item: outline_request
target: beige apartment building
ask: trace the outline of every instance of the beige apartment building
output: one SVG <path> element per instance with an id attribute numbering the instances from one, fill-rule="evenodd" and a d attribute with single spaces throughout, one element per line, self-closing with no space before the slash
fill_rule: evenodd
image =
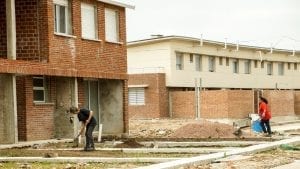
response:
<path id="1" fill-rule="evenodd" d="M 127 58 L 129 78 L 129 113 L 132 118 L 186 117 L 191 118 L 197 117 L 216 118 L 240 118 L 247 117 L 248 114 L 256 111 L 257 103 L 257 97 L 260 95 L 268 96 L 276 116 L 283 116 L 287 115 L 292 116 L 299 114 L 299 104 L 300 74 L 300 51 L 296 51 L 250 46 L 205 40 L 195 38 L 178 36 L 159 36 L 154 38 L 130 42 L 128 43 Z M 288 102 L 287 107 L 282 110 L 276 107 L 279 100 Z M 233 102 L 241 107 L 232 108 Z M 242 105 L 240 101 L 245 99 L 250 101 L 244 101 Z"/>

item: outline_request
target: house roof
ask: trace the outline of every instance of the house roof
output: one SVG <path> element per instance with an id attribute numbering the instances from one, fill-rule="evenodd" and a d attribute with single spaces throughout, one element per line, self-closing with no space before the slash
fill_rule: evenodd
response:
<path id="1" fill-rule="evenodd" d="M 135 6 L 134 6 L 127 4 L 126 4 L 119 2 L 111 0 L 99 0 L 97 1 L 105 3 L 118 6 L 131 9 L 135 9 Z"/>
<path id="2" fill-rule="evenodd" d="M 135 46 L 143 45 L 153 43 L 158 43 L 164 41 L 172 40 L 191 41 L 196 42 L 200 44 L 202 40 L 203 44 L 206 44 L 204 43 L 210 44 L 224 46 L 224 42 L 209 40 L 202 39 L 190 37 L 182 36 L 177 36 L 173 35 L 169 36 L 158 35 L 158 36 L 152 38 L 139 40 L 128 42 L 127 45 L 128 47 Z M 254 46 L 238 44 L 239 48 L 245 48 L 257 50 L 263 50 L 261 51 L 268 50 L 269 52 L 270 48 Z M 299 53 L 300 53 L 300 51 L 296 51 L 284 49 L 273 48 L 272 50 L 274 51 L 281 52 L 289 52 L 294 53 L 292 52 Z M 226 46 L 229 47 L 235 47 L 238 45 L 236 44 L 230 43 L 226 43 Z"/>

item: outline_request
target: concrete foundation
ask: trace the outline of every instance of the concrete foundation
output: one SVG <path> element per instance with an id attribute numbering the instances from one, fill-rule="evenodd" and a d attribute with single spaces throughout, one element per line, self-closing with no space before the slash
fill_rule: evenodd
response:
<path id="1" fill-rule="evenodd" d="M 103 134 L 120 134 L 124 132 L 123 110 L 123 85 L 122 81 L 116 80 L 99 80 L 100 92 L 100 110 L 101 122 L 99 123 L 103 124 Z"/>
<path id="2" fill-rule="evenodd" d="M 15 143 L 18 141 L 17 136 L 17 128 L 16 119 L 17 115 L 16 106 L 16 91 L 15 76 L 7 74 L 8 75 L 0 75 L 0 127 L 0 142 L 1 144 L 6 143 Z"/>
<path id="3" fill-rule="evenodd" d="M 70 123 L 70 117 L 71 115 L 66 112 L 72 105 L 74 105 L 75 96 L 74 92 L 74 80 L 70 78 L 57 77 L 56 80 L 56 105 L 54 114 L 55 132 L 55 138 L 72 138 L 74 134 L 73 126 L 74 125 Z M 77 118 L 74 118 L 73 122 L 76 122 Z"/>

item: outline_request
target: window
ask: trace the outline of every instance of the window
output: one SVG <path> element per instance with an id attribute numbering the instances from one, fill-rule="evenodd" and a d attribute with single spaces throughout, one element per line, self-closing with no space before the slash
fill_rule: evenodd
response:
<path id="1" fill-rule="evenodd" d="M 267 75 L 272 75 L 273 73 L 273 63 L 272 62 L 268 62 L 267 65 Z"/>
<path id="2" fill-rule="evenodd" d="M 119 42 L 119 19 L 118 12 L 114 10 L 106 8 L 105 11 L 105 35 L 106 41 L 113 42 Z"/>
<path id="3" fill-rule="evenodd" d="M 233 60 L 232 64 L 233 62 L 233 73 L 239 73 L 239 60 L 235 59 L 236 60 Z"/>
<path id="4" fill-rule="evenodd" d="M 226 66 L 229 66 L 229 59 L 230 58 L 226 57 Z"/>
<path id="5" fill-rule="evenodd" d="M 294 70 L 297 70 L 297 63 L 294 63 Z"/>
<path id="6" fill-rule="evenodd" d="M 288 69 L 289 71 L 291 67 L 291 63 L 288 63 Z"/>
<path id="7" fill-rule="evenodd" d="M 278 63 L 278 75 L 284 75 L 284 63 Z"/>
<path id="8" fill-rule="evenodd" d="M 58 33 L 67 34 L 71 34 L 72 27 L 71 24 L 70 11 L 69 4 L 68 0 L 54 0 L 54 10 L 55 32 Z"/>
<path id="9" fill-rule="evenodd" d="M 195 70 L 197 71 L 201 71 L 202 69 L 202 59 L 201 55 L 195 55 Z"/>
<path id="10" fill-rule="evenodd" d="M 190 54 L 190 63 L 193 63 L 193 54 Z"/>
<path id="11" fill-rule="evenodd" d="M 97 13 L 96 6 L 89 4 L 82 3 L 81 6 L 81 22 L 82 36 L 83 38 L 92 39 L 98 39 L 97 26 Z"/>
<path id="12" fill-rule="evenodd" d="M 247 60 L 244 62 L 245 70 L 245 74 L 250 74 L 251 72 L 251 60 Z"/>
<path id="13" fill-rule="evenodd" d="M 45 81 L 44 77 L 40 77 L 41 76 L 37 77 L 33 77 L 33 98 L 34 102 L 45 102 Z"/>
<path id="14" fill-rule="evenodd" d="M 258 61 L 256 60 L 254 60 L 254 66 L 256 69 L 258 65 Z"/>
<path id="15" fill-rule="evenodd" d="M 264 61 L 261 61 L 261 68 L 264 68 Z"/>
<path id="16" fill-rule="evenodd" d="M 176 53 L 176 70 L 183 70 L 183 53 Z"/>
<path id="17" fill-rule="evenodd" d="M 219 57 L 219 65 L 223 65 L 223 58 L 221 57 Z"/>
<path id="18" fill-rule="evenodd" d="M 208 67 L 208 71 L 211 72 L 215 72 L 215 57 L 211 56 L 209 56 L 208 59 L 209 62 L 207 63 L 209 64 Z"/>
<path id="19" fill-rule="evenodd" d="M 129 105 L 145 105 L 145 88 L 140 87 L 138 88 L 129 88 Z"/>

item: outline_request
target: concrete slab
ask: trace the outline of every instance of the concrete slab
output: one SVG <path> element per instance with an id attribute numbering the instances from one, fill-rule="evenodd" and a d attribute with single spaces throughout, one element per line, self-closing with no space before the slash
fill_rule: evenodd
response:
<path id="1" fill-rule="evenodd" d="M 242 160 L 249 159 L 253 156 L 239 155 L 235 155 L 231 156 L 224 158 L 216 160 L 216 162 L 224 162 L 233 161 L 237 161 Z"/>
<path id="2" fill-rule="evenodd" d="M 232 150 L 235 148 L 229 148 L 226 147 L 222 148 L 96 148 L 96 151 L 107 151 L 111 152 L 116 151 L 114 152 L 133 153 L 183 153 L 194 154 L 192 153 L 198 154 L 202 154 L 219 152 L 223 152 Z M 32 149 L 34 150 L 38 150 L 59 151 L 82 151 L 82 148 L 65 148 L 61 149 L 59 148 L 57 149 Z"/>
<path id="3" fill-rule="evenodd" d="M 206 142 L 208 141 L 200 142 L 179 142 L 161 141 L 158 141 L 154 142 L 138 142 L 141 144 L 147 147 L 153 147 L 153 146 L 162 148 L 171 147 L 214 147 L 212 146 L 221 147 L 237 147 L 254 145 L 266 143 L 268 142 L 264 141 L 216 141 Z"/>
<path id="4" fill-rule="evenodd" d="M 136 169 L 170 169 L 182 167 L 191 165 L 195 165 L 206 164 L 217 159 L 223 158 L 229 156 L 242 154 L 253 153 L 264 151 L 276 148 L 283 144 L 300 144 L 300 137 L 295 137 L 289 139 L 268 143 L 256 145 L 243 148 L 239 148 L 229 151 L 222 153 L 217 153 L 206 155 L 198 156 L 190 158 L 167 162 L 138 168 Z"/>
<path id="5" fill-rule="evenodd" d="M 292 163 L 280 166 L 273 168 L 271 169 L 300 169 L 300 160 L 296 160 Z"/>
<path id="6" fill-rule="evenodd" d="M 36 157 L 0 157 L 0 162 L 40 162 L 59 163 L 86 163 L 93 162 L 112 163 L 159 163 L 168 161 L 172 161 L 182 159 L 180 158 L 153 158 L 149 157 L 141 158 L 118 158 L 98 157 L 56 157 L 52 158 Z"/>
<path id="7" fill-rule="evenodd" d="M 300 129 L 300 122 L 296 123 L 294 123 L 282 125 L 276 126 L 271 126 L 272 131 L 276 131 L 278 132 L 285 131 L 289 131 L 296 130 Z"/>
<path id="8" fill-rule="evenodd" d="M 72 139 L 63 139 L 59 140 L 55 139 L 50 139 L 52 140 L 47 140 L 33 141 L 23 142 L 19 142 L 15 144 L 0 144 L 0 149 L 18 148 L 27 147 L 37 145 L 42 145 L 52 143 L 68 142 L 72 142 L 74 140 Z"/>

